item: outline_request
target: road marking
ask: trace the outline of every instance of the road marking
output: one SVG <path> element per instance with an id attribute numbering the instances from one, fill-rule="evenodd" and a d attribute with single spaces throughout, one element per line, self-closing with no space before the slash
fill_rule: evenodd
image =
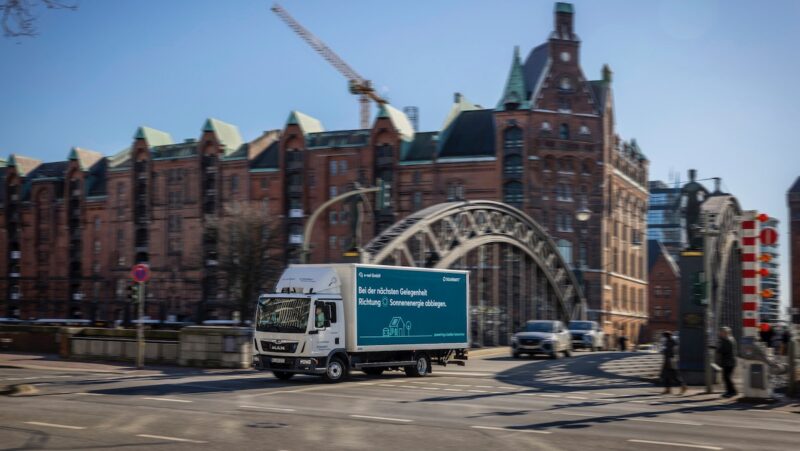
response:
<path id="1" fill-rule="evenodd" d="M 441 383 L 431 382 L 433 383 L 429 383 L 432 385 L 444 386 L 448 386 L 451 384 Z"/>
<path id="2" fill-rule="evenodd" d="M 543 397 L 554 398 L 558 398 L 562 397 L 560 395 L 546 394 L 541 394 L 539 395 Z"/>
<path id="3" fill-rule="evenodd" d="M 494 386 L 478 385 L 477 385 L 474 387 L 481 388 L 495 388 Z"/>
<path id="4" fill-rule="evenodd" d="M 588 399 L 589 398 L 577 396 L 567 396 L 567 399 L 584 400 Z"/>
<path id="5" fill-rule="evenodd" d="M 629 401 L 632 403 L 646 403 L 646 401 L 635 400 L 633 401 Z"/>
<path id="6" fill-rule="evenodd" d="M 99 393 L 85 392 L 76 392 L 75 395 L 95 396 L 101 396 L 103 395 Z"/>
<path id="7" fill-rule="evenodd" d="M 192 443 L 201 444 L 207 443 L 209 442 L 196 440 L 174 437 L 163 436 L 144 434 L 137 434 L 138 437 L 157 439 L 163 440 Z"/>
<path id="8" fill-rule="evenodd" d="M 241 405 L 238 407 L 242 408 L 257 409 L 274 411 L 287 412 L 293 412 L 297 411 L 295 409 L 274 407 L 262 406 Z"/>
<path id="9" fill-rule="evenodd" d="M 629 439 L 628 442 L 636 443 L 653 444 L 669 446 L 674 446 L 694 448 L 702 449 L 715 450 L 724 450 L 720 447 L 709 446 L 705 445 L 699 445 L 680 443 L 666 442 L 643 440 L 633 439 Z"/>
<path id="10" fill-rule="evenodd" d="M 439 388 L 431 387 L 421 387 L 422 390 L 440 390 Z"/>
<path id="11" fill-rule="evenodd" d="M 385 387 L 398 387 L 398 385 L 390 384 L 381 384 L 378 386 Z"/>
<path id="12" fill-rule="evenodd" d="M 194 401 L 171 398 L 164 398 L 150 397 L 146 397 L 142 399 L 144 399 L 148 400 L 163 401 L 172 402 L 187 403 L 191 403 Z"/>
<path id="13" fill-rule="evenodd" d="M 442 371 L 437 370 L 436 373 L 438 375 L 466 376 L 481 377 L 493 377 L 497 376 L 493 373 L 486 373 L 464 372 Z"/>
<path id="14" fill-rule="evenodd" d="M 487 391 L 483 390 L 466 390 L 467 392 L 478 393 L 487 393 Z"/>
<path id="15" fill-rule="evenodd" d="M 627 418 L 631 421 L 649 422 L 656 423 L 677 424 L 684 425 L 701 426 L 704 424 L 691 421 L 669 420 L 650 419 L 640 418 Z"/>
<path id="16" fill-rule="evenodd" d="M 470 428 L 476 429 L 489 430 L 509 432 L 518 432 L 531 433 L 546 434 L 550 434 L 550 431 L 545 431 L 526 429 L 517 429 L 502 427 L 482 426 L 474 425 Z"/>
<path id="17" fill-rule="evenodd" d="M 604 396 L 615 396 L 617 395 L 609 393 L 601 392 L 597 392 L 594 394 Z"/>
<path id="18" fill-rule="evenodd" d="M 463 392 L 462 391 L 464 390 L 459 389 L 445 388 L 444 391 Z"/>
<path id="19" fill-rule="evenodd" d="M 401 422 L 406 423 L 413 422 L 413 420 L 407 419 L 398 418 L 380 417 L 376 416 L 354 415 L 350 415 L 350 417 L 360 419 L 368 419 L 388 421 Z"/>
<path id="20" fill-rule="evenodd" d="M 471 387 L 471 385 L 465 384 L 453 384 L 454 387 Z"/>
<path id="21" fill-rule="evenodd" d="M 86 427 L 74 426 L 57 424 L 40 422 L 31 421 L 29 422 L 25 422 L 25 424 L 33 425 L 50 427 L 68 429 L 78 430 L 82 430 L 86 429 Z"/>

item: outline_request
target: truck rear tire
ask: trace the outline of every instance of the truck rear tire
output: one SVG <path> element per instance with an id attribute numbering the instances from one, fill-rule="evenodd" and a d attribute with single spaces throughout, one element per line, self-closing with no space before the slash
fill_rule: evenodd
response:
<path id="1" fill-rule="evenodd" d="M 366 368 L 362 368 L 362 372 L 363 372 L 368 375 L 373 376 L 379 376 L 384 372 L 385 368 L 377 367 L 370 367 Z"/>
<path id="2" fill-rule="evenodd" d="M 410 377 L 422 377 L 426 376 L 429 372 L 430 362 L 429 358 L 425 355 L 418 355 L 416 361 L 416 365 L 406 366 L 405 369 L 405 374 Z"/>
<path id="3" fill-rule="evenodd" d="M 273 371 L 273 375 L 278 379 L 283 380 L 287 380 L 291 379 L 294 375 L 294 373 L 281 371 Z"/>
<path id="4" fill-rule="evenodd" d="M 339 382 L 345 379 L 348 374 L 348 370 L 347 366 L 341 358 L 337 357 L 331 357 L 328 363 L 325 374 L 323 376 L 326 382 L 333 383 Z"/>

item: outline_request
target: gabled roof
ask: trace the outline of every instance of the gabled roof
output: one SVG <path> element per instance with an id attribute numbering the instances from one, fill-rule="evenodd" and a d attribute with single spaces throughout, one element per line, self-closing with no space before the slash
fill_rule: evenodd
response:
<path id="1" fill-rule="evenodd" d="M 37 166 L 34 170 L 27 174 L 24 184 L 22 188 L 21 197 L 24 200 L 30 200 L 31 188 L 33 183 L 39 181 L 60 181 L 57 185 L 59 187 L 63 187 L 63 182 L 68 165 L 68 161 L 60 161 L 58 162 L 53 162 L 43 163 Z"/>
<path id="2" fill-rule="evenodd" d="M 501 111 L 505 109 L 506 105 L 510 104 L 514 104 L 521 108 L 525 108 L 529 106 L 528 102 L 529 96 L 529 90 L 526 86 L 523 70 L 519 54 L 519 47 L 515 45 L 511 68 L 506 83 L 503 94 L 497 106 L 497 110 Z"/>
<path id="3" fill-rule="evenodd" d="M 130 166 L 131 156 L 131 148 L 129 147 L 120 151 L 116 154 L 108 158 L 109 162 L 108 163 L 108 168 L 122 168 Z"/>
<path id="4" fill-rule="evenodd" d="M 93 165 L 86 179 L 86 193 L 87 197 L 103 196 L 107 194 L 107 179 L 106 174 L 109 164 L 109 158 L 102 158 L 97 164 Z"/>
<path id="5" fill-rule="evenodd" d="M 41 164 L 42 164 L 41 160 L 33 159 L 35 158 L 26 157 L 14 154 L 11 154 L 8 161 L 7 166 L 16 168 L 17 173 L 22 177 L 26 176 L 33 170 Z"/>
<path id="6" fill-rule="evenodd" d="M 143 139 L 147 142 L 149 147 L 153 147 L 173 144 L 174 142 L 169 133 L 158 130 L 148 127 L 140 126 L 137 130 L 134 136 L 134 140 L 139 139 Z"/>
<path id="7" fill-rule="evenodd" d="M 413 140 L 415 132 L 413 127 L 407 116 L 401 111 L 388 104 L 381 104 L 377 118 L 388 118 L 392 123 L 403 141 L 409 142 Z"/>
<path id="8" fill-rule="evenodd" d="M 535 102 L 537 93 L 536 90 L 548 65 L 550 59 L 548 43 L 544 43 L 532 49 L 525 61 L 523 68 L 523 72 L 526 91 L 526 98 L 530 101 L 532 106 Z"/>
<path id="9" fill-rule="evenodd" d="M 609 86 L 608 87 L 608 83 L 602 80 L 597 80 L 588 82 L 595 100 L 597 109 L 601 114 L 605 112 L 606 100 L 607 95 Z"/>
<path id="10" fill-rule="evenodd" d="M 495 156 L 495 122 L 492 108 L 462 112 L 439 137 L 438 158 L 465 158 L 489 156 Z"/>
<path id="11" fill-rule="evenodd" d="M 436 158 L 436 154 L 438 142 L 438 132 L 417 132 L 413 141 L 406 146 L 402 146 L 400 158 L 401 161 L 432 161 Z"/>
<path id="12" fill-rule="evenodd" d="M 455 93 L 454 102 L 440 130 L 445 130 L 460 113 L 464 111 L 470 111 L 480 109 L 478 105 L 471 103 L 466 97 L 459 93 Z"/>
<path id="13" fill-rule="evenodd" d="M 259 153 L 254 159 L 250 160 L 250 169 L 277 169 L 279 164 L 280 142 L 276 140 L 269 145 L 266 150 Z"/>
<path id="14" fill-rule="evenodd" d="M 214 118 L 208 118 L 203 127 L 203 132 L 212 132 L 220 143 L 225 147 L 225 155 L 226 155 L 239 149 L 242 145 L 243 141 L 238 129 L 235 125 L 230 124 Z"/>
<path id="15" fill-rule="evenodd" d="M 103 158 L 101 153 L 94 151 L 77 147 L 73 147 L 68 156 L 68 160 L 77 160 L 80 168 L 83 171 L 87 171 L 96 163 Z"/>
<path id="16" fill-rule="evenodd" d="M 791 193 L 795 194 L 796 193 L 800 193 L 800 175 L 796 180 L 795 182 L 789 190 L 788 192 Z"/>
<path id="17" fill-rule="evenodd" d="M 287 120 L 286 125 L 298 125 L 304 135 L 311 133 L 319 133 L 324 131 L 324 128 L 319 120 L 298 111 L 292 111 Z"/>
<path id="18" fill-rule="evenodd" d="M 647 241 L 648 248 L 647 250 L 648 254 L 648 274 L 657 261 L 662 255 L 676 276 L 680 276 L 680 271 L 678 266 L 673 258 L 661 241 L 651 239 Z"/>

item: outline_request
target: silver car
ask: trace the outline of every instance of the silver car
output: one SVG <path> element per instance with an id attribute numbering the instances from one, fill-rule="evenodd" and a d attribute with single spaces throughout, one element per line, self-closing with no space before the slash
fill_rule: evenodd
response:
<path id="1" fill-rule="evenodd" d="M 562 352 L 568 358 L 571 354 L 572 349 L 571 342 L 571 337 L 569 332 L 561 321 L 551 320 L 538 320 L 527 322 L 523 330 L 513 335 L 511 340 L 512 358 L 518 358 L 522 354 L 544 354 L 548 355 L 552 358 L 558 358 Z"/>

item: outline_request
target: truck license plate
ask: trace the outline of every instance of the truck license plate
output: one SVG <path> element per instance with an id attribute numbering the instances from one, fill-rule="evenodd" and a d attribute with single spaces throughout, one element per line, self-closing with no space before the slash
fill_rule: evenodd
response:
<path id="1" fill-rule="evenodd" d="M 271 361 L 273 363 L 285 363 L 285 359 L 283 358 L 272 358 Z"/>

